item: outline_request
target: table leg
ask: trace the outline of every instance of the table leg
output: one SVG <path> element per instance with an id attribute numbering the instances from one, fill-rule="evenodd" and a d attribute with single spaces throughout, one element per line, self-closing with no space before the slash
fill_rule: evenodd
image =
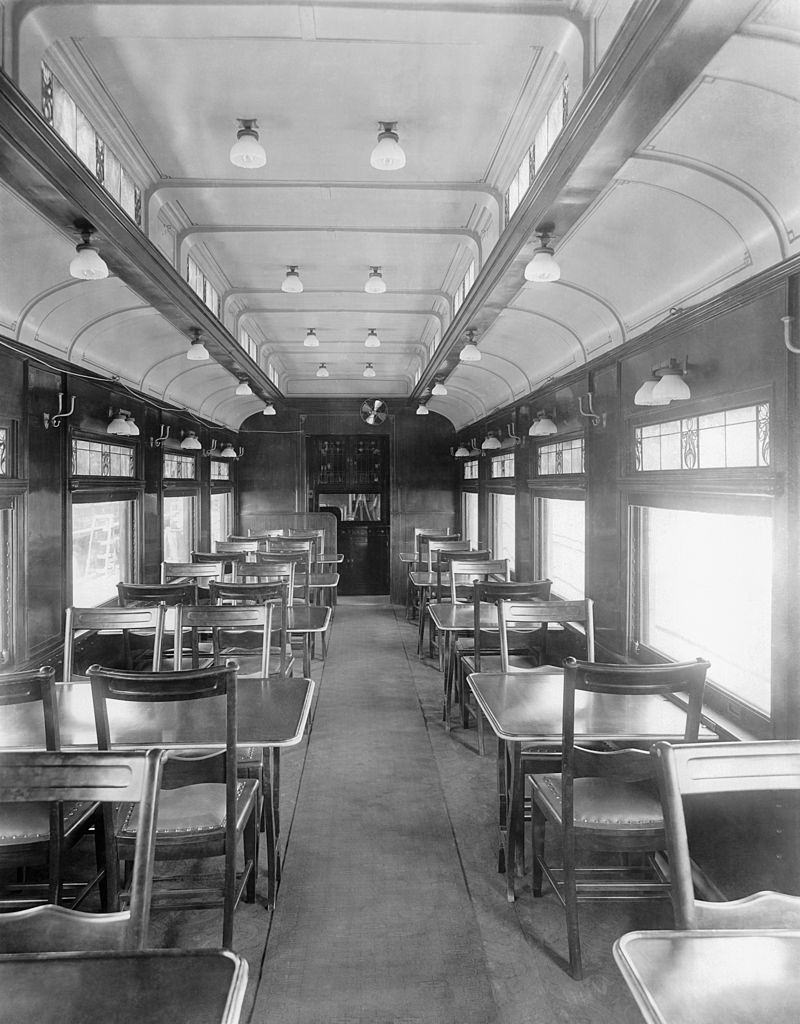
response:
<path id="1" fill-rule="evenodd" d="M 498 854 L 498 873 L 506 872 L 506 844 L 507 810 L 506 761 L 506 742 L 498 737 L 497 742 L 497 760 L 496 764 L 497 774 L 498 823 L 500 842 Z"/>
<path id="2" fill-rule="evenodd" d="M 507 812 L 508 816 L 506 834 L 506 885 L 507 901 L 515 902 L 515 877 L 524 875 L 524 780 L 521 774 L 521 744 L 517 742 L 508 743 L 508 751 L 506 759 L 507 771 Z"/>

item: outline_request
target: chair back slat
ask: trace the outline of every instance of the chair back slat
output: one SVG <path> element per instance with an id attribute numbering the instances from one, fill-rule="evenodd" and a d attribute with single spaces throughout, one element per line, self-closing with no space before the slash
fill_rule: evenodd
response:
<path id="1" fill-rule="evenodd" d="M 214 579 L 220 580 L 224 579 L 226 568 L 223 558 L 208 562 L 161 562 L 161 583 L 167 583 L 177 580 L 184 582 L 193 581 L 198 584 L 203 583 L 207 584 L 209 580 Z"/>
<path id="2" fill-rule="evenodd" d="M 485 557 L 484 552 L 466 553 L 484 556 L 476 558 L 456 556 L 450 557 L 442 566 L 442 570 L 449 572 L 449 596 L 453 603 L 464 603 L 472 600 L 474 581 L 484 581 L 494 576 L 510 582 L 510 567 L 507 559 L 494 559 Z"/>
<path id="3" fill-rule="evenodd" d="M 87 752 L 83 753 L 0 753 L 0 802 L 28 802 L 102 801 L 109 828 L 112 824 L 113 804 L 134 803 L 138 809 L 138 821 L 128 909 L 122 912 L 89 913 L 53 905 L 0 914 L 0 953 L 15 953 L 145 949 L 147 944 L 152 891 L 158 797 L 165 751 L 150 750 L 144 753 Z"/>
<path id="4" fill-rule="evenodd" d="M 592 599 L 587 599 L 572 601 L 550 600 L 545 601 L 531 600 L 523 602 L 510 601 L 502 599 L 497 602 L 502 671 L 508 671 L 509 646 L 508 641 L 509 634 L 513 632 L 526 632 L 543 627 L 544 653 L 546 658 L 547 628 L 550 623 L 581 625 L 585 632 L 587 661 L 594 662 L 595 655 L 593 608 Z"/>
<path id="5" fill-rule="evenodd" d="M 261 634 L 260 676 L 266 678 L 269 674 L 270 643 L 274 605 L 270 600 L 257 605 L 234 605 L 180 606 L 177 611 L 177 627 L 179 631 L 185 629 L 211 631 L 214 660 L 215 665 L 221 665 L 230 654 L 229 647 L 246 632 L 257 632 Z M 176 669 L 182 669 L 182 656 L 176 650 Z"/>
<path id="6" fill-rule="evenodd" d="M 427 547 L 427 571 L 436 573 L 439 561 L 447 553 L 459 552 L 465 553 L 470 551 L 470 542 L 458 540 L 448 540 L 444 541 L 430 541 Z"/>
<path id="7" fill-rule="evenodd" d="M 65 681 L 71 681 L 74 671 L 75 636 L 78 631 L 98 631 L 121 632 L 127 653 L 129 649 L 129 631 L 152 631 L 154 637 L 152 663 L 152 671 L 157 671 L 161 665 L 163 646 L 165 606 L 162 602 L 156 605 L 124 608 L 111 606 L 85 608 L 67 607 L 65 621 L 64 658 L 63 677 Z"/>
<path id="8" fill-rule="evenodd" d="M 0 707 L 7 707 L 24 704 L 41 702 L 42 706 L 44 737 L 47 750 L 54 751 L 60 749 L 60 734 L 55 695 L 55 669 L 50 666 L 44 666 L 39 669 L 0 674 Z"/>
<path id="9" fill-rule="evenodd" d="M 460 533 L 454 532 L 450 532 L 450 530 L 429 532 L 415 528 L 415 543 L 416 561 L 422 565 L 428 564 L 428 545 L 432 542 L 441 542 L 460 541 L 461 537 Z"/>
<path id="10" fill-rule="evenodd" d="M 708 795 L 757 793 L 766 800 L 769 795 L 800 791 L 800 740 L 781 741 L 749 741 L 676 745 L 665 742 L 656 742 L 651 752 L 658 779 L 664 815 L 670 866 L 671 892 L 676 927 L 680 929 L 800 928 L 800 897 L 772 891 L 761 891 L 736 900 L 718 902 L 696 899 L 694 884 L 696 869 L 691 859 L 683 798 Z"/>
<path id="11" fill-rule="evenodd" d="M 173 607 L 179 604 L 196 604 L 198 599 L 198 592 L 197 581 L 184 583 L 144 584 L 129 584 L 121 582 L 117 584 L 119 607 L 135 607 L 139 605 L 151 605 L 162 603 L 169 607 Z"/>

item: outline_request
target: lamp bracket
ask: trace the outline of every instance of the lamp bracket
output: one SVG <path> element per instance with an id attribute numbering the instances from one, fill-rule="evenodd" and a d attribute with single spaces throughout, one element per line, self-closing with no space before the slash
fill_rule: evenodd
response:
<path id="1" fill-rule="evenodd" d="M 156 448 L 164 444 L 170 434 L 170 425 L 161 424 L 160 429 L 160 433 L 158 437 L 151 437 L 149 440 L 149 447 Z"/>
<path id="2" fill-rule="evenodd" d="M 800 347 L 793 343 L 792 338 L 794 320 L 793 316 L 787 315 L 781 317 L 784 330 L 784 344 L 788 351 L 796 354 L 800 354 Z"/>
<path id="3" fill-rule="evenodd" d="M 668 362 L 660 364 L 652 368 L 652 374 L 659 379 L 667 373 L 673 374 L 678 373 L 682 376 L 688 375 L 688 356 L 685 356 L 682 363 L 678 360 L 674 358 L 670 358 Z"/>
<path id="4" fill-rule="evenodd" d="M 603 428 L 606 426 L 606 413 L 599 414 L 595 412 L 593 408 L 593 396 L 591 391 L 586 394 L 578 397 L 578 408 L 579 414 L 590 421 L 593 426 L 599 426 Z"/>
<path id="5" fill-rule="evenodd" d="M 70 406 L 68 410 L 65 408 L 64 403 L 65 396 L 63 392 L 59 392 L 58 410 L 55 414 L 43 413 L 43 423 L 45 429 L 54 428 L 58 428 L 63 420 L 69 417 L 74 413 L 75 405 L 75 395 L 71 396 Z"/>
<path id="6" fill-rule="evenodd" d="M 212 437 L 210 448 L 201 450 L 201 454 L 206 457 L 211 457 L 219 452 L 217 439 Z"/>

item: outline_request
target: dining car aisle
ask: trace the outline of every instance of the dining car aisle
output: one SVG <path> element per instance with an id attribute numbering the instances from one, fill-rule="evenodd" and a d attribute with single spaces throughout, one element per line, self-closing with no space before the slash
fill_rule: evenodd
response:
<path id="1" fill-rule="evenodd" d="M 379 1024 L 383 1022 L 485 1024 L 498 1020 L 474 912 L 450 827 L 439 776 L 394 611 L 386 598 L 343 598 L 338 605 L 336 635 L 329 652 L 286 853 L 280 891 L 251 1021 L 273 1024 Z"/>

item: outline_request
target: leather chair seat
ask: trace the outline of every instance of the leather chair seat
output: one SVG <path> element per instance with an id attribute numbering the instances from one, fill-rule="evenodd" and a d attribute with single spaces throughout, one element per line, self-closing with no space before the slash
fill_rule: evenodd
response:
<path id="1" fill-rule="evenodd" d="M 160 791 L 156 831 L 160 838 L 170 834 L 179 835 L 185 832 L 202 832 L 224 831 L 226 821 L 225 806 L 225 785 L 221 783 L 204 783 Z M 258 789 L 256 780 L 240 779 L 237 783 L 236 791 L 237 801 L 237 824 L 242 827 L 248 815 L 253 793 Z M 135 839 L 138 816 L 138 805 L 126 805 L 117 834 L 122 839 Z"/>
<path id="2" fill-rule="evenodd" d="M 576 824 L 599 829 L 606 827 L 616 832 L 629 828 L 633 830 L 652 829 L 663 829 L 664 824 L 661 805 L 657 797 L 646 783 L 617 782 L 606 778 L 589 777 L 574 779 L 574 819 Z M 537 798 L 545 802 L 553 816 L 562 821 L 561 774 L 533 775 L 538 788 Z"/>
<path id="3" fill-rule="evenodd" d="M 50 833 L 50 805 L 46 802 L 32 802 L 27 804 L 17 803 L 0 804 L 0 843 L 4 846 L 22 845 L 37 841 L 48 842 Z M 98 804 L 89 802 L 73 802 L 64 804 L 63 808 L 65 833 L 69 831 L 93 812 Z"/>

